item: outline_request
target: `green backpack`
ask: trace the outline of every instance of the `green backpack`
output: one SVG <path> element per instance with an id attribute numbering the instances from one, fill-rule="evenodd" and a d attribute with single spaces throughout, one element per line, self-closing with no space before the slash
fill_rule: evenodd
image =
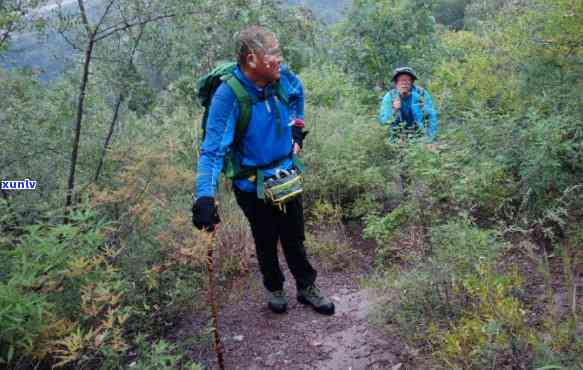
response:
<path id="1" fill-rule="evenodd" d="M 233 147 L 235 147 L 244 136 L 251 119 L 253 104 L 257 103 L 257 98 L 251 94 L 248 93 L 246 89 L 233 73 L 237 67 L 237 62 L 226 62 L 219 65 L 212 70 L 207 74 L 198 79 L 196 83 L 196 93 L 202 105 L 205 109 L 202 121 L 202 141 L 205 137 L 207 123 L 212 97 L 222 82 L 225 82 L 231 89 L 235 95 L 239 104 L 240 113 L 238 121 L 236 125 Z M 245 177 L 234 159 L 233 151 L 229 150 L 225 156 L 223 168 L 223 172 L 227 178 Z M 276 94 L 279 99 L 287 105 L 288 100 L 279 83 L 275 87 Z M 250 172 L 249 170 L 244 173 Z"/>
<path id="2" fill-rule="evenodd" d="M 233 74 L 238 64 L 234 62 L 227 62 L 220 65 L 196 81 L 196 93 L 204 109 L 204 114 L 202 120 L 202 139 L 204 140 L 206 133 L 206 125 L 213 96 L 223 81 L 227 83 L 237 98 L 241 112 L 237 126 L 235 137 L 240 137 L 244 134 L 251 119 L 251 108 L 253 104 L 249 95 L 241 83 Z"/>
<path id="3" fill-rule="evenodd" d="M 251 97 L 238 79 L 232 74 L 237 67 L 237 63 L 233 62 L 228 62 L 219 65 L 196 81 L 196 93 L 204 110 L 203 118 L 201 123 L 202 131 L 202 141 L 204 141 L 208 117 L 213 95 L 223 81 L 228 84 L 238 100 L 240 109 L 240 115 L 236 126 L 235 135 L 235 144 L 243 137 L 250 121 L 253 102 Z M 224 158 L 223 173 L 229 178 L 234 178 L 237 174 L 235 163 L 233 156 L 232 151 L 228 151 Z"/>

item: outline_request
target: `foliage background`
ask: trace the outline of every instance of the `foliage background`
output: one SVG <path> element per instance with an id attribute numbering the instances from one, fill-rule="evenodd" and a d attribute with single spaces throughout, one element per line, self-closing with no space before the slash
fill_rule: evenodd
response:
<path id="1" fill-rule="evenodd" d="M 562 0 L 432 1 L 397 0 L 340 2 L 314 1 L 290 2 L 233 0 L 184 2 L 150 2 L 115 0 L 105 23 L 141 21 L 97 43 L 87 86 L 76 178 L 75 209 L 66 215 L 64 208 L 86 35 L 77 5 L 44 13 L 35 12 L 36 3 L 3 2 L 0 8 L 0 57 L 13 67 L 0 70 L 0 178 L 39 180 L 40 188 L 34 192 L 1 191 L 0 199 L 0 361 L 9 368 L 52 366 L 118 368 L 135 362 L 142 368 L 196 368 L 185 346 L 165 339 L 181 312 L 208 309 L 204 303 L 206 240 L 190 226 L 189 207 L 200 137 L 201 110 L 193 96 L 194 80 L 220 60 L 231 59 L 233 34 L 245 25 L 260 23 L 278 33 L 287 61 L 302 79 L 306 93 L 306 121 L 310 130 L 304 155 L 307 166 L 306 205 L 311 231 L 309 242 L 317 254 L 350 253 L 350 244 L 324 241 L 323 224 L 341 231 L 343 223 L 360 223 L 366 237 L 377 240 L 375 272 L 368 281 L 386 300 L 375 310 L 378 321 L 395 325 L 405 340 L 433 359 L 439 368 L 582 368 L 581 287 L 583 243 L 583 119 L 582 104 L 583 2 Z M 390 70 L 403 64 L 415 66 L 438 108 L 440 116 L 439 147 L 433 152 L 421 142 L 394 144 L 376 121 L 379 100 L 389 86 Z M 226 280 L 245 273 L 252 241 L 246 224 L 225 183 L 219 195 L 223 222 L 217 245 L 221 274 Z M 57 60 L 65 61 L 64 71 L 43 71 L 28 66 L 15 50 L 34 35 L 40 45 L 57 47 Z M 87 7 L 90 21 L 97 21 L 107 3 L 96 2 Z M 405 194 L 397 189 L 400 173 L 410 178 Z M 200 340 L 210 340 L 203 327 Z"/>

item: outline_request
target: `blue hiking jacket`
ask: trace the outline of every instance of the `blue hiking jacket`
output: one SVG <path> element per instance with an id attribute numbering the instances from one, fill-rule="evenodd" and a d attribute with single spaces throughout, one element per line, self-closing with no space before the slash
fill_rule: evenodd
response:
<path id="1" fill-rule="evenodd" d="M 263 170 L 265 178 L 275 175 L 277 169 L 290 169 L 293 165 L 291 155 L 293 143 L 290 122 L 295 118 L 304 119 L 304 96 L 302 83 L 285 65 L 281 65 L 280 82 L 288 99 L 288 105 L 278 99 L 271 84 L 262 89 L 258 87 L 243 74 L 239 67 L 234 71 L 234 75 L 254 98 L 250 122 L 243 137 L 239 139 L 237 146 L 233 145 L 236 127 L 240 112 L 239 104 L 234 93 L 226 83 L 221 84 L 213 96 L 209 110 L 205 138 L 202 144 L 197 171 L 195 195 L 199 197 L 207 196 L 214 197 L 218 186 L 224 158 L 228 150 L 232 150 L 238 163 L 244 166 L 261 167 L 276 161 L 274 166 Z M 239 189 L 248 192 L 256 192 L 256 183 L 245 179 L 236 179 L 233 184 Z M 276 116 L 279 111 L 279 120 Z"/>
<path id="2" fill-rule="evenodd" d="M 423 110 L 420 105 L 420 90 L 413 85 L 412 92 L 407 98 L 401 99 L 401 110 L 394 115 L 392 105 L 394 97 L 398 96 L 399 92 L 394 89 L 390 90 L 384 97 L 381 104 L 378 120 L 382 126 L 389 124 L 389 128 L 393 129 L 400 125 L 402 121 L 405 122 L 405 128 L 412 128 L 415 123 L 419 129 L 426 130 L 427 134 L 427 140 L 430 144 L 434 141 L 437 134 L 438 126 L 437 114 L 433 106 L 432 100 L 431 96 L 427 90 L 423 88 L 424 98 L 424 105 Z M 423 118 L 425 113 L 428 117 L 428 127 L 425 127 L 426 123 Z"/>

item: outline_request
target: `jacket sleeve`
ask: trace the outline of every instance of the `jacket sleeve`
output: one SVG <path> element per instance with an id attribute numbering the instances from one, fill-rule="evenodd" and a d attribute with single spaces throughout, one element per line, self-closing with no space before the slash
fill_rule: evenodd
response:
<path id="1" fill-rule="evenodd" d="M 425 95 L 424 112 L 429 118 L 429 126 L 427 130 L 428 140 L 429 143 L 432 143 L 435 139 L 437 135 L 438 127 L 437 111 L 434 108 L 432 101 L 432 98 L 428 91 L 425 90 L 424 93 Z"/>
<path id="2" fill-rule="evenodd" d="M 202 144 L 197 168 L 195 197 L 201 197 L 205 196 L 214 197 L 218 186 L 224 158 L 227 151 L 233 142 L 236 125 L 239 115 L 239 106 L 235 95 L 224 82 L 217 90 L 213 97 L 210 108 L 207 122 L 205 138 Z"/>
<path id="3" fill-rule="evenodd" d="M 378 120 L 381 126 L 384 126 L 394 121 L 392 103 L 392 97 L 390 92 L 385 94 L 382 100 L 379 113 Z"/>
<path id="4" fill-rule="evenodd" d="M 288 89 L 289 109 L 290 119 L 304 119 L 304 92 L 302 83 L 299 78 L 286 67 L 282 67 L 282 72 L 287 80 Z"/>

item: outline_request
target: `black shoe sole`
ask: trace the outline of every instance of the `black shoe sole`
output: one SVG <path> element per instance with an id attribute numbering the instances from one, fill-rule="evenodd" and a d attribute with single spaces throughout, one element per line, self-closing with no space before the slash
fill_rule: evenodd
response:
<path id="1" fill-rule="evenodd" d="M 268 303 L 268 308 L 273 312 L 279 314 L 285 313 L 287 310 L 287 305 L 281 306 L 272 305 L 271 303 Z"/>
<path id="2" fill-rule="evenodd" d="M 302 296 L 298 296 L 297 299 L 299 303 L 306 305 L 312 306 L 313 309 L 318 313 L 325 315 L 330 315 L 330 316 L 335 314 L 335 307 L 333 303 L 331 303 L 331 306 L 321 306 L 319 307 L 315 306 L 310 302 Z"/>

